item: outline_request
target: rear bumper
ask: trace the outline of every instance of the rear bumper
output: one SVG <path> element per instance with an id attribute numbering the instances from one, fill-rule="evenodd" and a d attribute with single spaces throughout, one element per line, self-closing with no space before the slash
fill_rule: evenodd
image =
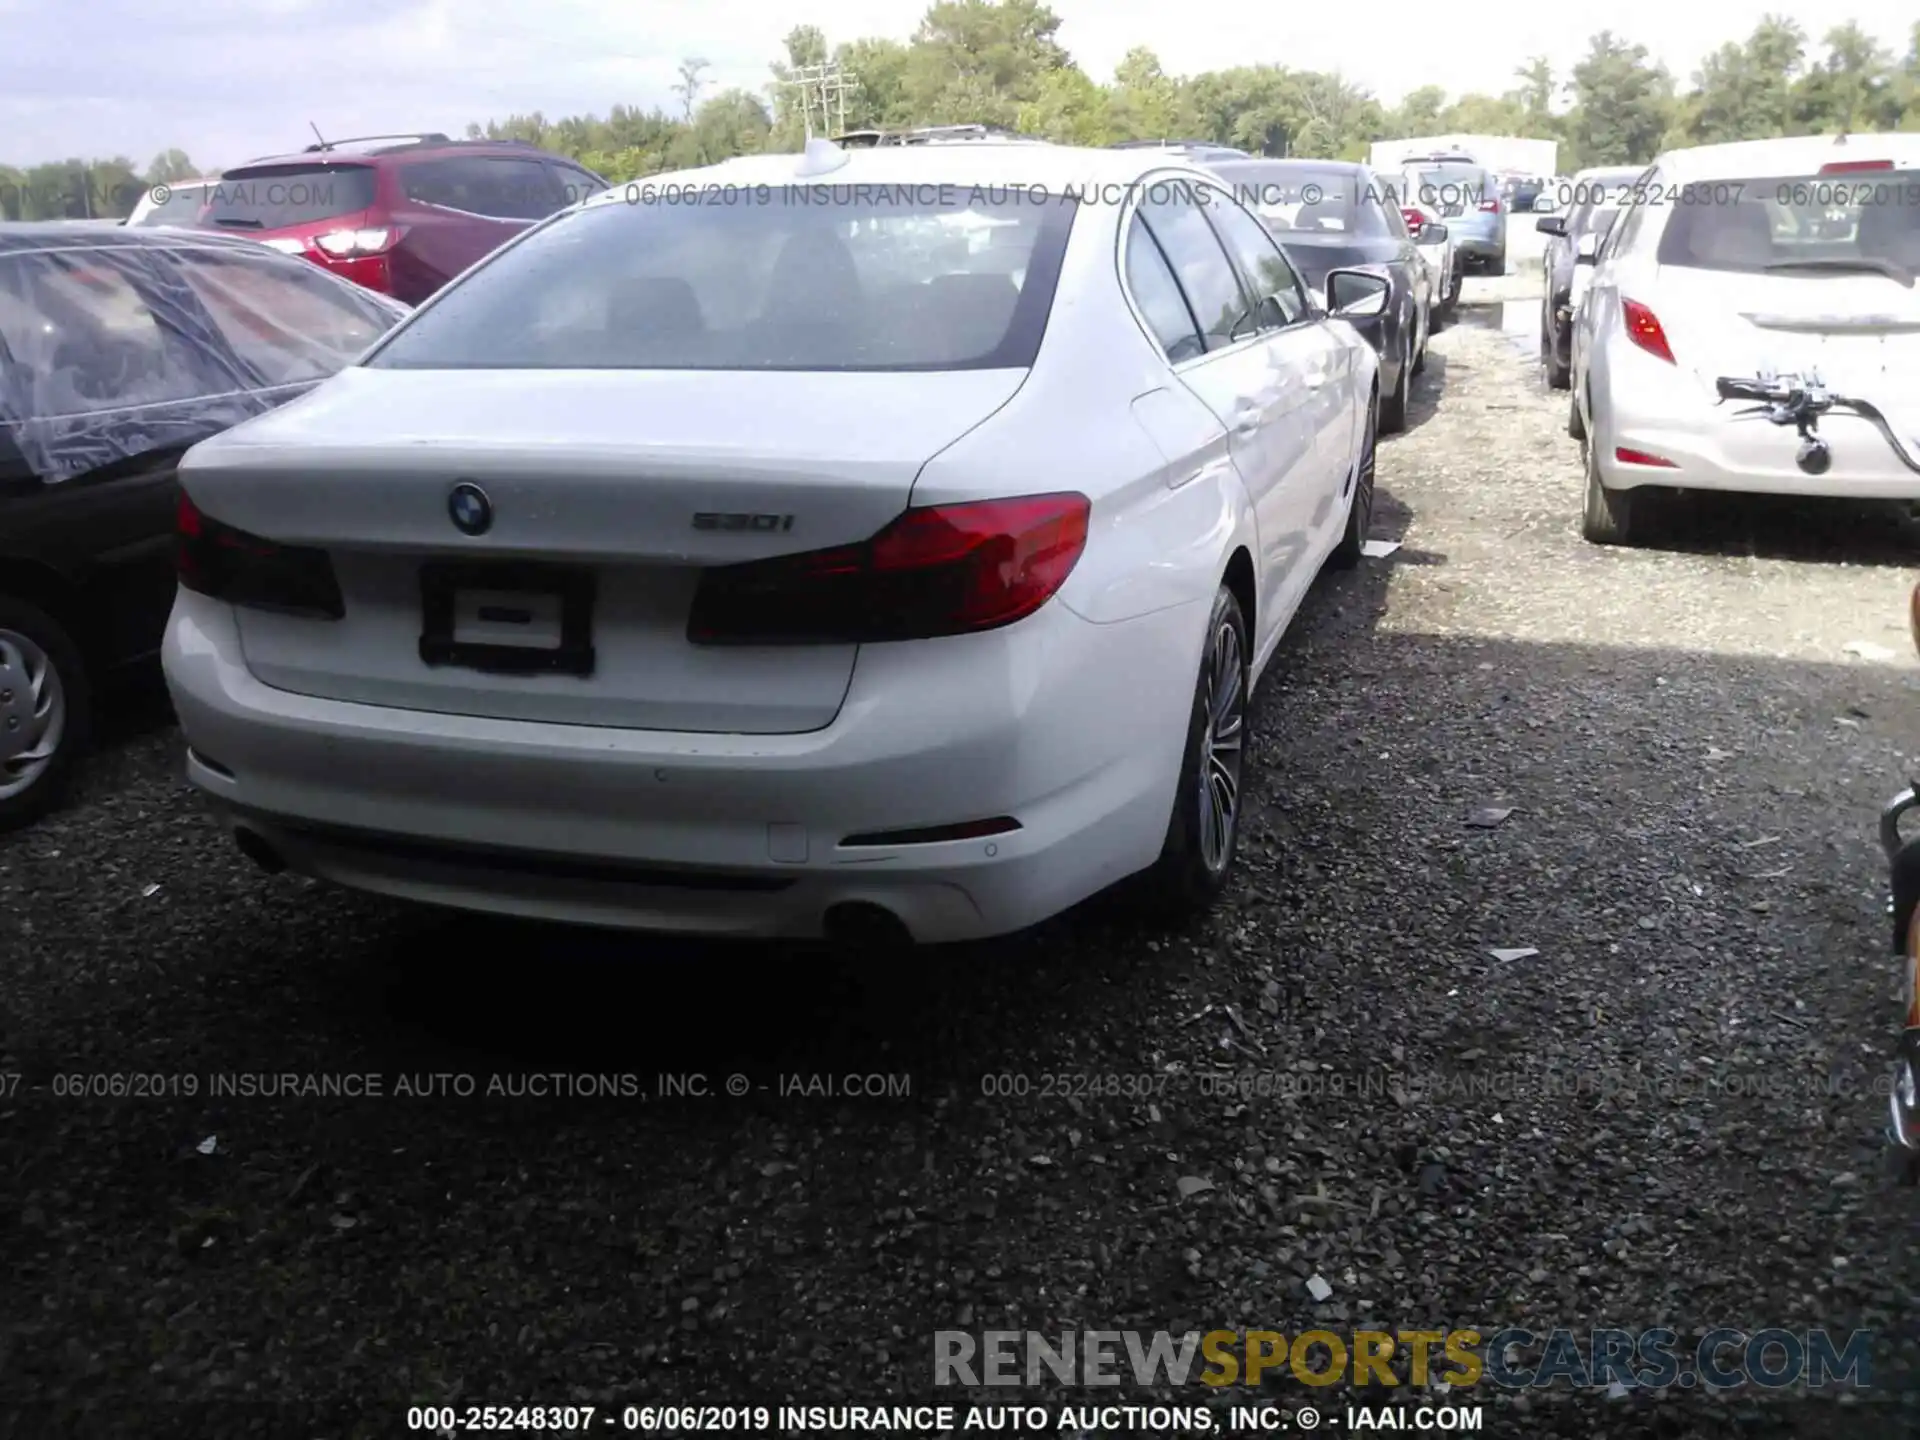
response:
<path id="1" fill-rule="evenodd" d="M 1793 427 L 1772 425 L 1761 416 L 1740 416 L 1738 404 L 1716 405 L 1696 376 L 1645 354 L 1622 339 L 1609 338 L 1588 360 L 1598 424 L 1593 429 L 1597 463 L 1604 485 L 1613 490 L 1645 486 L 1845 499 L 1920 500 L 1920 474 L 1906 467 L 1871 421 L 1837 411 L 1822 418 L 1818 432 L 1831 448 L 1831 468 L 1820 476 L 1801 471 L 1796 460 L 1800 441 Z M 1621 462 L 1616 453 L 1623 448 L 1671 461 L 1670 467 Z"/>
<path id="2" fill-rule="evenodd" d="M 1820 433 L 1832 448 L 1832 466 L 1826 473 L 1812 476 L 1795 463 L 1800 441 L 1791 427 L 1774 427 L 1762 421 L 1678 421 L 1616 415 L 1603 439 L 1598 468 L 1608 489 L 1629 489 L 1644 486 L 1845 499 L 1920 500 L 1920 475 L 1902 465 L 1876 430 L 1863 419 L 1830 415 L 1821 420 Z M 1673 464 L 1665 467 L 1620 462 L 1615 453 L 1622 448 L 1664 458 Z"/>
<path id="3" fill-rule="evenodd" d="M 1009 629 L 950 641 L 865 648 L 840 715 L 820 732 L 769 736 L 644 731 L 433 714 L 305 696 L 264 686 L 243 665 L 232 608 L 183 592 L 170 619 L 163 661 L 190 752 L 188 776 L 233 827 L 249 828 L 293 870 L 367 890 L 457 908 L 614 927 L 731 936 L 817 938 L 833 905 L 879 904 L 921 941 L 970 939 L 1022 930 L 1154 861 L 1170 815 L 1204 618 L 1193 604 L 1112 625 L 1091 625 L 1057 603 Z M 986 838 L 849 848 L 848 836 L 961 824 L 1010 815 L 1021 828 Z"/>
<path id="4" fill-rule="evenodd" d="M 1468 259 L 1485 259 L 1503 257 L 1507 249 L 1503 216 L 1502 223 L 1497 229 L 1491 227 L 1478 233 L 1463 228 L 1455 229 L 1459 222 L 1451 220 L 1447 222 L 1453 233 L 1453 242 L 1456 250 Z"/>

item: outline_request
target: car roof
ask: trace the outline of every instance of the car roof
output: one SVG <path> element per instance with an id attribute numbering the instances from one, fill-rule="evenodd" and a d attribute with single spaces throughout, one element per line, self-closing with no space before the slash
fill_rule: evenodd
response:
<path id="1" fill-rule="evenodd" d="M 1087 148 L 1055 145 L 1001 145 L 983 144 L 926 145 L 835 148 L 840 162 L 829 170 L 803 165 L 804 155 L 790 153 L 739 157 L 701 168 L 657 175 L 613 187 L 582 202 L 586 208 L 623 203 L 645 203 L 647 194 L 666 195 L 670 187 L 782 186 L 813 187 L 948 185 L 1004 189 L 1019 187 L 1056 196 L 1088 186 L 1127 185 L 1148 175 L 1172 171 L 1217 181 L 1212 171 L 1174 152 L 1152 149 Z"/>
<path id="2" fill-rule="evenodd" d="M 1368 167 L 1360 162 L 1289 157 L 1282 158 L 1250 157 L 1245 159 L 1236 158 L 1214 162 L 1214 168 L 1227 168 L 1246 169 L 1256 167 L 1332 173 L 1357 174 Z"/>
<path id="3" fill-rule="evenodd" d="M 539 158 L 562 159 L 529 142 L 506 140 L 397 140 L 350 149 L 345 147 L 363 142 L 344 141 L 324 147 L 312 146 L 300 151 L 257 157 L 227 168 L 222 175 L 268 166 L 356 166 L 374 168 L 382 161 L 402 156 L 439 156 L 445 154 L 476 155 L 488 158 Z"/>
<path id="4" fill-rule="evenodd" d="M 1702 146 L 1668 151 L 1658 159 L 1663 181 L 1690 181 L 1816 174 L 1824 165 L 1890 160 L 1897 169 L 1920 168 L 1920 134 L 1906 133 L 1785 137 Z"/>
<path id="5" fill-rule="evenodd" d="M 110 249 L 132 249 L 227 248 L 251 254 L 278 254 L 253 239 L 213 231 L 155 227 L 130 227 L 85 220 L 0 222 L 0 255 L 73 248 Z"/>

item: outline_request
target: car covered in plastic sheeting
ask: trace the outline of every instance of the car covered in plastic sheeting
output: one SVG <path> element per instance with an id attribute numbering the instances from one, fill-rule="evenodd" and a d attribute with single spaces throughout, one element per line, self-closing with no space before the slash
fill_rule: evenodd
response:
<path id="1" fill-rule="evenodd" d="M 0 831 L 25 823 L 53 804 L 87 735 L 93 697 L 104 680 L 156 655 L 175 589 L 172 559 L 177 461 L 192 444 L 302 395 L 356 357 L 407 313 L 407 308 L 247 240 L 202 233 L 58 223 L 0 225 Z"/>

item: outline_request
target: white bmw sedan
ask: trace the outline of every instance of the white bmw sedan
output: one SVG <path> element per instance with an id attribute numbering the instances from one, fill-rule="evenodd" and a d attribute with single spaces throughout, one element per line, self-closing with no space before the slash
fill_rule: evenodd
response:
<path id="1" fill-rule="evenodd" d="M 1629 187 L 1629 204 L 1597 251 L 1580 257 L 1594 272 L 1573 322 L 1571 432 L 1586 445 L 1584 534 L 1595 543 L 1632 544 L 1645 532 L 1643 495 L 1655 487 L 1856 498 L 1920 499 L 1920 469 L 1901 457 L 1920 454 L 1920 135 L 1862 134 L 1743 142 L 1670 152 Z M 1795 426 L 1769 423 L 1766 403 L 1730 403 L 1724 383 L 1757 385 L 1764 389 L 1848 397 L 1872 411 L 1838 405 L 1817 424 L 1821 445 L 1803 444 Z"/>
<path id="2" fill-rule="evenodd" d="M 259 864 L 452 907 L 627 928 L 725 935 L 963 940 L 1023 929 L 1128 876 L 1169 907 L 1204 906 L 1228 874 L 1241 815 L 1249 695 L 1321 566 L 1358 558 L 1372 503 L 1377 382 L 1371 348 L 1310 297 L 1263 226 L 1207 173 L 1157 153 L 986 144 L 842 151 L 818 141 L 804 157 L 756 157 L 614 190 L 538 225 L 437 295 L 365 358 L 302 401 L 195 448 L 181 465 L 180 582 L 163 657 L 197 785 Z M 1384 304 L 1383 281 L 1335 271 L 1327 303 L 1364 316 Z"/>

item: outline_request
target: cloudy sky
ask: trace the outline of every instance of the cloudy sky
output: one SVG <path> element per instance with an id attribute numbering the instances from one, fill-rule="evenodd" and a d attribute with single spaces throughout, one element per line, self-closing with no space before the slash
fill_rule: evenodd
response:
<path id="1" fill-rule="evenodd" d="M 176 144 L 207 168 L 306 143 L 309 120 L 329 135 L 435 129 L 456 133 L 468 122 L 515 112 L 600 113 L 615 103 L 671 106 L 676 63 L 686 55 L 708 59 L 710 84 L 761 87 L 786 31 L 803 20 L 821 25 L 832 42 L 874 33 L 907 38 L 925 7 L 908 0 L 373 0 L 0 0 L 0 163 L 25 164 L 72 155 L 127 154 L 140 163 Z M 1514 68 L 1531 54 L 1547 53 L 1564 71 L 1602 24 L 1645 45 L 1683 77 L 1721 40 L 1743 36 L 1763 8 L 1621 0 L 1591 6 L 1523 0 L 1373 0 L 1372 5 L 1280 5 L 1264 0 L 1055 0 L 1064 45 L 1099 80 L 1133 44 L 1149 45 L 1175 74 L 1256 61 L 1341 72 L 1390 102 L 1420 83 L 1439 83 L 1454 93 L 1508 89 Z M 1914 0 L 1779 0 L 1765 8 L 1796 18 L 1815 37 L 1849 15 L 1901 51 Z"/>

